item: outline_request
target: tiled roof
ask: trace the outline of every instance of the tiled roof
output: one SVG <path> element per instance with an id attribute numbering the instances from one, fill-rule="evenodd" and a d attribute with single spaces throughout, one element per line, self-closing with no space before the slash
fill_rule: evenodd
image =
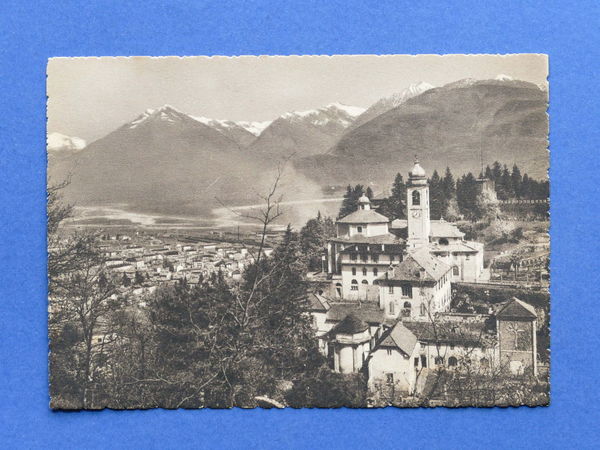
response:
<path id="1" fill-rule="evenodd" d="M 395 280 L 396 281 L 415 281 L 419 282 L 426 281 L 431 281 L 436 282 L 446 274 L 452 268 L 437 257 L 431 255 L 427 248 L 423 248 L 407 255 L 402 262 L 393 267 L 392 276 L 387 273 L 375 281 Z"/>
<path id="2" fill-rule="evenodd" d="M 455 224 L 446 221 L 442 219 L 443 220 L 430 220 L 430 236 L 439 238 L 444 237 L 460 238 L 464 237 L 464 233 L 459 230 Z M 394 219 L 390 225 L 390 229 L 402 229 L 408 227 L 408 221 L 405 219 Z"/>
<path id="3" fill-rule="evenodd" d="M 373 210 L 366 210 L 360 209 L 352 213 L 337 221 L 339 223 L 361 224 L 362 223 L 388 223 L 389 219 Z"/>
<path id="4" fill-rule="evenodd" d="M 417 342 L 417 338 L 400 320 L 392 327 L 384 332 L 378 344 L 375 345 L 378 347 L 395 347 L 399 349 L 407 355 L 411 355 Z"/>
<path id="5" fill-rule="evenodd" d="M 348 314 L 345 318 L 331 329 L 328 334 L 331 336 L 338 334 L 356 334 L 361 333 L 368 329 L 369 325 L 364 321 L 357 317 L 353 314 Z"/>
<path id="6" fill-rule="evenodd" d="M 327 313 L 326 320 L 330 322 L 338 322 L 345 318 L 349 313 L 360 319 L 368 323 L 379 324 L 384 321 L 384 313 L 376 303 L 359 302 L 345 302 L 343 303 L 331 303 L 331 307 Z"/>
<path id="7" fill-rule="evenodd" d="M 447 237 L 460 238 L 464 237 L 464 233 L 459 230 L 455 224 L 441 220 L 431 220 L 430 223 L 431 230 L 430 233 L 431 236 L 440 238 L 441 237 Z"/>
<path id="8" fill-rule="evenodd" d="M 329 310 L 330 306 L 328 300 L 324 297 L 316 293 L 309 293 L 308 298 L 310 305 L 310 310 L 312 311 L 325 312 Z"/>
<path id="9" fill-rule="evenodd" d="M 472 253 L 476 253 L 480 250 L 475 249 L 464 242 L 457 243 L 449 243 L 448 245 L 444 245 L 436 244 L 430 245 L 431 251 L 438 252 L 453 252 Z"/>
<path id="10" fill-rule="evenodd" d="M 427 343 L 459 345 L 466 346 L 487 347 L 493 345 L 494 329 L 492 321 L 487 318 L 480 321 L 460 322 L 456 322 L 452 321 L 446 322 L 442 319 L 438 319 L 433 322 L 427 321 L 406 321 L 402 323 L 417 337 L 418 341 Z"/>
<path id="11" fill-rule="evenodd" d="M 532 320 L 537 318 L 537 315 L 533 306 L 520 300 L 515 297 L 513 297 L 510 301 L 499 310 L 496 315 L 497 318 L 506 320 L 509 319 L 519 319 Z"/>
<path id="12" fill-rule="evenodd" d="M 382 235 L 374 236 L 366 237 L 368 236 L 357 235 L 350 237 L 346 238 L 342 237 L 332 238 L 331 241 L 335 242 L 353 244 L 351 243 L 362 244 L 404 244 L 404 240 L 395 236 L 395 234 L 387 233 Z"/>

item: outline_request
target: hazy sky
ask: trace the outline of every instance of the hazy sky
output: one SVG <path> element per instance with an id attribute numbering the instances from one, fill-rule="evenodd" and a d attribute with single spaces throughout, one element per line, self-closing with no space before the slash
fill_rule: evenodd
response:
<path id="1" fill-rule="evenodd" d="M 101 137 L 136 117 L 146 109 L 168 104 L 188 114 L 221 119 L 259 121 L 270 120 L 288 111 L 312 109 L 334 102 L 367 107 L 382 97 L 401 91 L 409 85 L 423 80 L 437 87 L 463 78 L 490 79 L 502 74 L 538 84 L 546 81 L 548 64 L 546 55 L 501 55 L 348 56 L 258 57 L 151 57 L 53 58 L 48 63 L 48 131 L 62 133 L 91 141 Z"/>

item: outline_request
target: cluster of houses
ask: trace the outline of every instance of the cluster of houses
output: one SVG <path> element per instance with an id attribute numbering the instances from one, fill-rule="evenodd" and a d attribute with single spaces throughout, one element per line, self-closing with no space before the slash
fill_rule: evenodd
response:
<path id="1" fill-rule="evenodd" d="M 490 309 L 489 314 L 460 314 L 451 312 L 452 283 L 463 282 L 477 283 L 487 281 L 490 273 L 483 267 L 483 244 L 465 240 L 464 235 L 454 224 L 441 220 L 431 220 L 429 214 L 429 189 L 425 171 L 416 161 L 407 181 L 407 220 L 392 221 L 372 208 L 367 196 L 360 197 L 358 210 L 337 221 L 337 236 L 329 241 L 327 252 L 328 272 L 325 280 L 314 280 L 315 290 L 310 294 L 311 312 L 321 351 L 327 356 L 333 369 L 341 373 L 366 372 L 371 387 L 383 383 L 411 394 L 422 393 L 428 376 L 440 367 L 457 370 L 465 365 L 480 371 L 504 370 L 511 375 L 537 374 L 537 313 L 532 306 L 516 298 Z"/>
<path id="2" fill-rule="evenodd" d="M 137 277 L 143 279 L 146 286 L 153 286 L 185 279 L 188 284 L 197 284 L 203 279 L 207 279 L 214 273 L 220 272 L 226 279 L 233 281 L 240 281 L 245 268 L 254 262 L 252 251 L 240 244 L 204 242 L 194 243 L 179 242 L 171 237 L 160 237 L 137 233 L 133 236 L 125 235 L 104 235 L 100 248 L 104 255 L 107 267 L 114 272 L 121 273 L 134 283 Z M 264 253 L 269 253 L 271 249 L 267 249 Z"/>

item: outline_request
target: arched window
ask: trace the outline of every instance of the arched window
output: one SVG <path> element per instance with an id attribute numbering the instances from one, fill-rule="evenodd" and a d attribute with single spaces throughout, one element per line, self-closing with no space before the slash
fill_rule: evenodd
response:
<path id="1" fill-rule="evenodd" d="M 362 280 L 362 284 L 364 285 L 368 285 L 368 281 L 366 280 Z"/>
<path id="2" fill-rule="evenodd" d="M 337 296 L 340 297 L 342 296 L 342 284 L 337 282 L 336 287 Z"/>
<path id="3" fill-rule="evenodd" d="M 436 356 L 434 361 L 436 365 L 443 365 L 444 363 L 444 358 L 440 356 Z"/>
<path id="4" fill-rule="evenodd" d="M 390 301 L 388 306 L 389 314 L 390 315 L 394 315 L 395 313 L 395 309 L 394 302 L 392 301 Z"/>
<path id="5" fill-rule="evenodd" d="M 448 363 L 450 367 L 454 367 L 457 366 L 457 360 L 454 356 L 450 356 L 448 360 Z"/>
<path id="6" fill-rule="evenodd" d="M 453 274 L 454 276 L 458 276 L 459 274 L 459 267 L 457 266 L 453 266 Z"/>
<path id="7" fill-rule="evenodd" d="M 489 361 L 486 357 L 482 357 L 484 358 L 481 358 L 480 363 L 481 367 L 485 369 L 489 368 Z"/>
<path id="8" fill-rule="evenodd" d="M 378 270 L 377 268 L 373 268 L 373 274 L 376 278 L 378 275 Z"/>
<path id="9" fill-rule="evenodd" d="M 403 316 L 406 317 L 410 317 L 411 315 L 411 303 L 407 301 L 408 302 L 404 302 L 403 309 Z"/>
<path id="10" fill-rule="evenodd" d="M 352 275 L 355 276 L 356 274 L 356 268 L 354 267 L 352 267 L 351 272 L 352 270 Z"/>
<path id="11" fill-rule="evenodd" d="M 367 276 L 367 268 L 363 268 L 362 271 L 363 276 Z"/>
<path id="12" fill-rule="evenodd" d="M 353 279 L 351 282 L 351 290 L 355 291 L 358 290 L 358 284 L 357 280 Z"/>
<path id="13" fill-rule="evenodd" d="M 439 244 L 442 245 L 449 245 L 449 242 L 447 238 L 440 238 L 439 240 Z"/>
<path id="14" fill-rule="evenodd" d="M 416 190 L 412 192 L 412 204 L 413 206 L 417 206 L 420 205 L 420 192 Z"/>

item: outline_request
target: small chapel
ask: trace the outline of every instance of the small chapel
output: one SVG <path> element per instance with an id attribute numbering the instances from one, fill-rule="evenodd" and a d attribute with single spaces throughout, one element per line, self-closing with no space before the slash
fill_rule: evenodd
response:
<path id="1" fill-rule="evenodd" d="M 357 210 L 336 222 L 336 237 L 330 240 L 327 247 L 327 274 L 331 288 L 310 294 L 311 313 L 322 353 L 327 356 L 333 369 L 343 373 L 366 371 L 370 385 L 383 382 L 414 393 L 423 387 L 423 373 L 440 366 L 457 367 L 464 356 L 483 370 L 503 363 L 514 374 L 537 374 L 537 360 L 535 334 L 537 316 L 534 307 L 515 298 L 490 315 L 451 314 L 452 283 L 485 281 L 487 276 L 483 261 L 483 244 L 466 240 L 464 235 L 455 224 L 442 220 L 430 220 L 429 190 L 426 172 L 417 160 L 409 173 L 406 198 L 407 220 L 392 220 L 376 211 L 368 197 L 361 196 Z"/>

